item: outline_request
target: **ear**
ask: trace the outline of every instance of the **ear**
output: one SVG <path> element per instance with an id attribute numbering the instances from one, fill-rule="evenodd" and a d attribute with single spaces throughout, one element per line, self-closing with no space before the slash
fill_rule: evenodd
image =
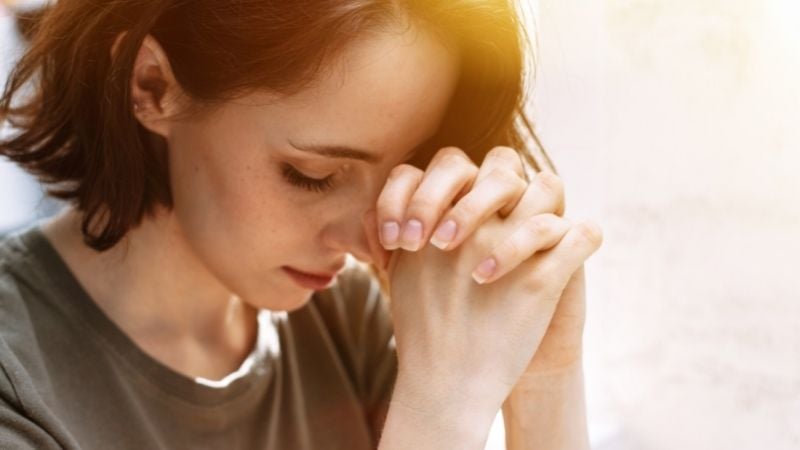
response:
<path id="1" fill-rule="evenodd" d="M 138 51 L 134 64 L 131 76 L 131 94 L 134 111 L 134 115 L 145 128 L 166 138 L 169 137 L 171 125 L 170 118 L 179 111 L 179 99 L 183 98 L 183 93 L 174 76 L 167 56 L 160 45 L 151 35 L 146 35 Z M 111 50 L 113 58 L 123 34 L 119 34 Z"/>

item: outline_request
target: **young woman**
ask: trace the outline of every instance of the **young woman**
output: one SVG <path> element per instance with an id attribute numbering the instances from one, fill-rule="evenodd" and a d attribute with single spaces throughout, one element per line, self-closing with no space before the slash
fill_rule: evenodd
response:
<path id="1" fill-rule="evenodd" d="M 0 448 L 135 449 L 239 449 L 482 448 L 496 412 L 503 407 L 510 448 L 587 448 L 580 353 L 584 314 L 582 263 L 601 245 L 601 232 L 593 222 L 564 219 L 564 189 L 545 155 L 533 153 L 522 131 L 533 131 L 524 115 L 524 35 L 513 3 L 500 0 L 283 0 L 101 1 L 58 0 L 43 17 L 0 100 L 0 115 L 15 128 L 0 151 L 48 184 L 52 195 L 70 201 L 63 213 L 7 238 L 0 247 Z M 363 262 L 345 267 L 347 253 Z"/>

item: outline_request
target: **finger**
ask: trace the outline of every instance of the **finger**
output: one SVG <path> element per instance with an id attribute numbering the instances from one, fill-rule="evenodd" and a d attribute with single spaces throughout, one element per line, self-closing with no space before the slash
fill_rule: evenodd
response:
<path id="1" fill-rule="evenodd" d="M 563 182 L 559 176 L 550 170 L 537 172 L 526 191 L 506 219 L 511 224 L 523 223 L 531 216 L 539 214 L 551 213 L 561 217 L 563 217 L 565 206 Z"/>
<path id="2" fill-rule="evenodd" d="M 521 197 L 524 187 L 527 183 L 523 166 L 519 153 L 512 148 L 504 146 L 496 146 L 486 154 L 474 182 L 474 187 L 464 196 L 457 199 L 457 203 L 440 221 L 430 242 L 443 250 L 455 249 L 481 222 L 497 211 L 501 218 L 507 216 L 515 207 Z M 507 180 L 496 180 L 499 174 L 504 174 Z M 488 178 L 492 178 L 491 184 L 483 184 Z M 481 189 L 476 188 L 481 183 Z"/>
<path id="3" fill-rule="evenodd" d="M 554 298 L 560 298 L 570 278 L 583 263 L 603 244 L 603 233 L 598 224 L 591 220 L 587 219 L 573 224 L 562 239 L 551 249 L 542 253 L 542 258 L 536 261 L 535 276 L 531 277 L 528 282 L 531 289 L 535 291 L 549 291 L 548 296 Z"/>
<path id="4" fill-rule="evenodd" d="M 479 226 L 495 213 L 511 204 L 516 204 L 528 186 L 527 182 L 505 166 L 498 166 L 490 173 L 474 186 L 472 190 L 463 197 L 445 214 L 430 241 L 434 245 L 443 250 L 448 250 L 456 247 Z"/>
<path id="5" fill-rule="evenodd" d="M 376 202 L 377 214 L 377 221 L 380 225 L 380 236 L 381 244 L 388 250 L 393 250 L 399 247 L 400 241 L 400 227 L 408 204 L 413 194 L 417 189 L 423 177 L 423 171 L 408 164 L 401 164 L 394 167 L 388 176 L 387 181 Z"/>
<path id="6" fill-rule="evenodd" d="M 450 209 L 455 199 L 460 192 L 470 188 L 479 169 L 475 165 L 463 151 L 454 147 L 448 147 L 441 150 L 432 161 L 421 182 L 409 201 L 401 232 L 400 245 L 404 250 L 415 251 L 420 249 L 432 234 L 432 230 L 446 210 Z"/>
<path id="7" fill-rule="evenodd" d="M 485 156 L 480 168 L 479 173 L 475 181 L 476 184 L 481 181 L 495 169 L 501 167 L 509 169 L 518 175 L 521 179 L 525 180 L 525 173 L 521 158 L 518 152 L 511 147 L 501 146 L 493 147 Z"/>
<path id="8" fill-rule="evenodd" d="M 570 221 L 550 213 L 531 216 L 518 226 L 507 239 L 494 248 L 491 253 L 480 263 L 476 267 L 472 274 L 473 278 L 480 284 L 489 283 L 498 279 L 515 268 L 538 251 L 550 249 L 562 239 L 571 227 Z"/>
<path id="9" fill-rule="evenodd" d="M 362 216 L 362 224 L 370 252 L 371 263 L 376 266 L 379 270 L 385 270 L 392 252 L 383 248 L 379 241 L 380 230 L 378 225 L 377 216 L 377 210 L 373 207 Z"/>

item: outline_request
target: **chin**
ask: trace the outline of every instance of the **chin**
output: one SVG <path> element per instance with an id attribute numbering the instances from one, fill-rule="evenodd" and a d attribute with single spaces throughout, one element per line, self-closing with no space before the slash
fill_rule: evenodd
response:
<path id="1" fill-rule="evenodd" d="M 287 292 L 278 298 L 267 298 L 263 296 L 256 296 L 244 298 L 244 302 L 257 309 L 265 309 L 277 312 L 283 311 L 290 312 L 300 309 L 308 304 L 312 297 L 315 291 L 302 289 L 295 289 L 291 292 Z"/>

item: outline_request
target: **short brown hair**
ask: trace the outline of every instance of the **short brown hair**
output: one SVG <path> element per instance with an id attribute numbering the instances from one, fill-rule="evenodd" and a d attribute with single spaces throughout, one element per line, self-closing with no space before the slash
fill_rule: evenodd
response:
<path id="1" fill-rule="evenodd" d="M 86 244 L 99 251 L 110 248 L 159 204 L 172 207 L 165 148 L 131 114 L 130 79 L 137 52 L 145 36 L 150 34 L 163 46 L 180 87 L 197 103 L 210 106 L 258 88 L 286 94 L 302 89 L 349 41 L 407 16 L 458 45 L 462 60 L 459 83 L 440 129 L 412 164 L 424 167 L 437 149 L 450 144 L 461 148 L 478 164 L 492 147 L 503 145 L 515 148 L 537 172 L 544 165 L 556 170 L 542 147 L 525 112 L 525 42 L 530 43 L 512 0 L 265 0 L 254 1 L 238 0 L 113 0 L 103 1 L 59 0 L 50 6 L 33 32 L 30 46 L 12 72 L 0 101 L 0 120 L 7 120 L 18 132 L 0 143 L 0 154 L 16 162 L 49 186 L 48 194 L 71 201 L 84 215 L 82 228 Z M 114 58 L 109 54 L 113 41 L 125 31 Z"/>

